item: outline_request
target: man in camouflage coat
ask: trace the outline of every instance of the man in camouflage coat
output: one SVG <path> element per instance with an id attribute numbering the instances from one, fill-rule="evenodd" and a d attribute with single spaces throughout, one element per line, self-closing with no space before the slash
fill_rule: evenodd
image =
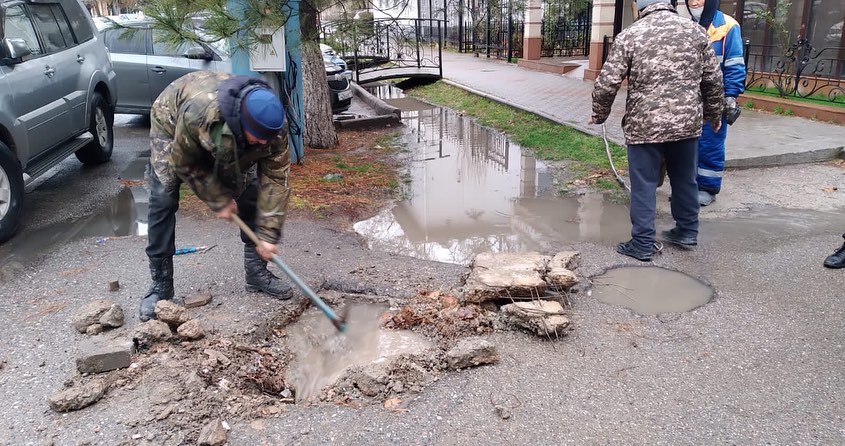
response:
<path id="1" fill-rule="evenodd" d="M 697 245 L 699 204 L 696 177 L 696 161 L 697 143 L 702 129 L 702 116 L 718 131 L 723 110 L 723 89 L 720 68 L 704 30 L 687 19 L 681 18 L 667 0 L 636 0 L 640 18 L 615 38 L 611 51 L 595 84 L 593 94 L 593 112 L 589 122 L 600 124 L 606 121 L 616 94 L 624 79 L 628 81 L 626 111 L 622 124 L 626 139 L 631 187 L 630 215 L 632 224 L 632 239 L 616 246 L 619 253 L 644 261 L 651 261 L 655 236 L 656 189 L 660 174 L 661 159 L 665 157 L 672 190 L 671 212 L 677 227 L 662 233 L 666 241 L 687 248 Z"/>
<path id="2" fill-rule="evenodd" d="M 172 256 L 175 252 L 175 214 L 178 209 L 180 187 L 183 182 L 221 218 L 231 220 L 232 215 L 239 215 L 257 234 L 261 242 L 257 247 L 243 232 L 245 280 L 247 291 L 261 291 L 281 299 L 291 298 L 292 292 L 290 287 L 266 269 L 267 260 L 279 252 L 276 245 L 281 237 L 290 191 L 287 180 L 290 166 L 284 110 L 278 99 L 266 83 L 256 78 L 215 72 L 200 71 L 183 76 L 169 85 L 153 104 L 151 112 L 151 155 L 148 182 L 150 190 L 147 252 L 153 282 L 147 294 L 142 300 L 140 311 L 141 321 L 155 318 L 154 308 L 158 300 L 174 297 Z"/>

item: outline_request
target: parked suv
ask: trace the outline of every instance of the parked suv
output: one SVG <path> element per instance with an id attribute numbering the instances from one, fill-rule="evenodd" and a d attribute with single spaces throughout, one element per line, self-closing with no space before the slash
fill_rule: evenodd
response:
<path id="1" fill-rule="evenodd" d="M 22 214 L 25 182 L 38 177 L 73 153 L 84 164 L 98 164 L 110 159 L 113 147 L 113 120 L 116 95 L 112 63 L 87 10 L 79 0 L 0 0 L 0 243 L 13 235 Z"/>

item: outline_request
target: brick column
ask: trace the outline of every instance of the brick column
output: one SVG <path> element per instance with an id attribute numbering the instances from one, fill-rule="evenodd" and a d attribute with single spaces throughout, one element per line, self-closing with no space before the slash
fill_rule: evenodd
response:
<path id="1" fill-rule="evenodd" d="M 541 56 L 542 44 L 542 22 L 543 18 L 542 7 L 542 0 L 527 0 L 525 10 L 524 41 L 523 58 L 527 60 L 539 60 Z"/>
<path id="2" fill-rule="evenodd" d="M 584 73 L 584 80 L 594 80 L 598 75 L 602 67 L 603 39 L 605 35 L 612 41 L 615 15 L 615 0 L 594 0 L 593 5 L 590 44 L 589 64 Z M 625 2 L 630 3 L 630 0 L 616 0 Z"/>

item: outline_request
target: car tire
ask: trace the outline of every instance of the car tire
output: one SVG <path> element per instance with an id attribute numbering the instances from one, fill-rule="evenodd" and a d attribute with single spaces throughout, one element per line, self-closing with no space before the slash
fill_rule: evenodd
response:
<path id="1" fill-rule="evenodd" d="M 0 243 L 4 242 L 13 236 L 18 226 L 22 212 L 24 185 L 21 167 L 17 159 L 8 147 L 0 141 Z"/>
<path id="2" fill-rule="evenodd" d="M 91 103 L 91 115 L 89 119 L 89 132 L 94 136 L 94 140 L 82 148 L 76 151 L 76 156 L 78 160 L 85 164 L 99 164 L 108 161 L 111 157 L 113 150 L 113 140 L 114 136 L 113 129 L 114 114 L 112 108 L 101 94 L 94 92 Z"/>

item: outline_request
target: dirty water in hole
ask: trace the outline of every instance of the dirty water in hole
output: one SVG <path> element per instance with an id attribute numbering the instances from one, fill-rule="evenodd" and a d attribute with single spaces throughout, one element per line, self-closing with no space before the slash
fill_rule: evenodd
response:
<path id="1" fill-rule="evenodd" d="M 351 305 L 347 319 L 347 331 L 341 334 L 335 328 L 319 310 L 312 308 L 305 312 L 296 323 L 288 328 L 289 347 L 296 358 L 289 369 L 287 380 L 296 391 L 296 401 L 308 401 L 318 396 L 321 390 L 334 384 L 348 368 L 386 361 L 389 358 L 405 354 L 419 353 L 431 347 L 431 343 L 421 336 L 410 331 L 381 329 L 379 318 L 387 309 L 380 305 Z"/>
<path id="2" fill-rule="evenodd" d="M 592 297 L 609 304 L 622 306 L 644 315 L 652 315 L 667 313 L 687 312 L 708 303 L 713 296 L 713 288 L 683 273 L 659 267 L 620 267 L 608 270 L 605 274 L 592 278 L 593 287 L 590 293 Z"/>
<path id="3" fill-rule="evenodd" d="M 52 249 L 67 243 L 89 237 L 99 237 L 96 243 L 104 243 L 108 237 L 120 237 L 147 234 L 147 222 L 148 196 L 147 191 L 140 185 L 125 186 L 110 203 L 88 216 L 63 221 L 40 228 L 22 230 L 11 239 L 0 246 L 0 284 L 12 279 L 37 255 L 47 253 Z M 144 168 L 149 158 L 137 158 L 120 175 L 121 180 L 139 181 L 143 179 Z"/>
<path id="4" fill-rule="evenodd" d="M 514 252 L 555 250 L 563 243 L 586 241 L 612 246 L 629 236 L 628 212 L 626 206 L 609 203 L 602 194 L 591 194 L 574 197 L 555 197 L 555 186 L 547 166 L 499 132 L 479 125 L 473 120 L 447 109 L 430 105 L 405 95 L 393 85 L 370 87 L 370 92 L 401 110 L 404 130 L 398 142 L 411 152 L 411 161 L 403 173 L 407 179 L 407 198 L 370 219 L 356 223 L 353 228 L 368 240 L 370 248 L 426 259 L 466 265 L 477 254 L 483 252 Z"/>

